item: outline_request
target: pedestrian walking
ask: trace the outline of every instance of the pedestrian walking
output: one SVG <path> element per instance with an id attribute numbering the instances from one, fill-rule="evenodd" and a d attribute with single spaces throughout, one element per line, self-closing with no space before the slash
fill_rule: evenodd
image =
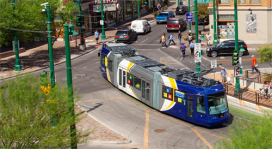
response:
<path id="1" fill-rule="evenodd" d="M 161 10 L 161 5 L 159 1 L 157 4 L 157 7 L 160 12 Z"/>
<path id="2" fill-rule="evenodd" d="M 199 35 L 198 38 L 198 42 L 201 43 L 201 35 Z"/>
<path id="3" fill-rule="evenodd" d="M 220 73 L 221 75 L 222 83 L 224 83 L 228 80 L 226 80 L 226 75 L 230 76 L 227 74 L 227 72 L 224 67 L 223 67 Z"/>
<path id="4" fill-rule="evenodd" d="M 162 42 L 162 48 L 166 48 L 166 40 L 165 33 L 164 33 L 161 38 Z"/>
<path id="5" fill-rule="evenodd" d="M 96 42 L 98 45 L 99 34 L 98 30 L 96 30 L 95 35 Z"/>
<path id="6" fill-rule="evenodd" d="M 181 53 L 184 58 L 185 56 L 186 47 L 184 43 L 180 46 Z"/>
<path id="7" fill-rule="evenodd" d="M 195 43 L 191 42 L 190 47 L 191 52 L 191 56 L 194 56 L 194 44 Z"/>
<path id="8" fill-rule="evenodd" d="M 257 65 L 256 62 L 256 57 L 255 59 L 254 55 L 252 55 L 252 73 L 253 75 L 255 69 L 257 73 L 261 73 L 260 72 L 256 67 Z"/>
<path id="9" fill-rule="evenodd" d="M 181 36 L 181 31 L 179 30 L 178 36 L 180 47 L 182 45 L 181 40 L 182 34 Z"/>
<path id="10" fill-rule="evenodd" d="M 263 85 L 262 89 L 264 89 L 265 96 L 267 97 L 268 91 L 268 82 L 266 80 Z"/>
<path id="11" fill-rule="evenodd" d="M 208 32 L 206 35 L 207 45 L 209 46 L 211 43 L 210 38 L 211 40 L 211 36 Z"/>
<path id="12" fill-rule="evenodd" d="M 189 34 L 188 41 L 189 39 L 189 45 L 190 45 L 193 39 L 192 36 L 192 34 Z"/>
<path id="13" fill-rule="evenodd" d="M 169 35 L 169 41 L 168 46 L 170 46 L 171 40 L 174 44 L 175 46 L 175 43 L 173 37 L 173 33 Z"/>

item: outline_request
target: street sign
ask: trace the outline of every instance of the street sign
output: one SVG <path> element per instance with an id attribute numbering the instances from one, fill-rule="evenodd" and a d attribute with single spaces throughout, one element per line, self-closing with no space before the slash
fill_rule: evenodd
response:
<path id="1" fill-rule="evenodd" d="M 195 63 L 201 62 L 201 43 L 194 43 L 194 49 Z"/>
<path id="2" fill-rule="evenodd" d="M 217 68 L 217 60 L 211 60 L 211 68 Z"/>
<path id="3" fill-rule="evenodd" d="M 14 53 L 15 51 L 15 45 L 14 41 L 12 41 L 13 51 Z M 17 43 L 18 51 L 20 51 L 19 39 Z"/>
<path id="4" fill-rule="evenodd" d="M 104 21 L 102 20 L 100 20 L 100 25 L 104 25 Z"/>
<path id="5" fill-rule="evenodd" d="M 242 74 L 241 69 L 242 66 L 235 66 L 234 71 L 235 71 L 234 74 L 235 72 L 235 77 L 237 77 L 242 76 L 243 72 Z"/>
<path id="6" fill-rule="evenodd" d="M 186 13 L 186 22 L 193 22 L 193 13 Z"/>
<path id="7" fill-rule="evenodd" d="M 197 0 L 197 3 L 211 3 L 211 0 Z M 194 1 L 195 3 L 195 0 Z"/>

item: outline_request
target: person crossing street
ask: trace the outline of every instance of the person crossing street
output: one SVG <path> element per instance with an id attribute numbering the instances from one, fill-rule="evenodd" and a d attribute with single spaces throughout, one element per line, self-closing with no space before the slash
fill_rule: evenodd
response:
<path id="1" fill-rule="evenodd" d="M 184 43 L 183 43 L 180 48 L 183 59 L 185 56 L 186 47 Z"/>
<path id="2" fill-rule="evenodd" d="M 181 31 L 179 30 L 178 36 L 180 47 L 182 45 L 181 40 L 182 34 L 181 36 Z"/>
<path id="3" fill-rule="evenodd" d="M 173 37 L 173 32 L 169 37 L 169 41 L 168 46 L 170 46 L 171 40 L 174 44 L 175 46 L 175 43 Z"/>
<path id="4" fill-rule="evenodd" d="M 190 45 L 191 55 L 193 58 L 194 56 L 194 45 L 193 40 Z"/>

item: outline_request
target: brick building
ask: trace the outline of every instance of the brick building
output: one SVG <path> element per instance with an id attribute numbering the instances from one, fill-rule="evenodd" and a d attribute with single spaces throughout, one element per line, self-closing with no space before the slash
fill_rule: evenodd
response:
<path id="1" fill-rule="evenodd" d="M 258 43 L 262 44 L 267 43 L 272 43 L 272 26 L 271 28 L 272 22 L 272 0 L 237 0 L 238 24 L 238 38 L 245 41 L 247 43 Z M 225 39 L 231 39 L 235 38 L 234 12 L 234 1 L 226 0 L 216 0 L 216 12 L 218 36 L 221 41 Z M 209 9 L 210 31 L 213 39 L 214 34 L 213 27 L 213 0 L 209 5 Z"/>

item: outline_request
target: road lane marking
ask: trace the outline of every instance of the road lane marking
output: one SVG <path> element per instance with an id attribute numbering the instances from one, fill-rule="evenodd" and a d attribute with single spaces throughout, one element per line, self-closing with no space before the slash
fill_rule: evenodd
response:
<path id="1" fill-rule="evenodd" d="M 146 120 L 144 132 L 144 146 L 142 146 L 148 148 L 148 139 L 149 125 L 149 109 L 146 109 L 145 114 Z"/>
<path id="2" fill-rule="evenodd" d="M 101 99 L 95 99 L 91 100 L 79 101 L 77 102 L 84 102 L 95 101 L 108 100 L 117 99 L 128 98 L 126 97 L 115 97 L 117 98 L 113 98 Z"/>
<path id="3" fill-rule="evenodd" d="M 148 40 L 150 38 L 148 38 L 146 39 L 139 43 L 142 43 Z"/>
<path id="4" fill-rule="evenodd" d="M 191 127 L 191 128 L 197 135 L 209 148 L 209 149 L 213 149 L 212 145 L 197 131 L 194 127 Z"/>

